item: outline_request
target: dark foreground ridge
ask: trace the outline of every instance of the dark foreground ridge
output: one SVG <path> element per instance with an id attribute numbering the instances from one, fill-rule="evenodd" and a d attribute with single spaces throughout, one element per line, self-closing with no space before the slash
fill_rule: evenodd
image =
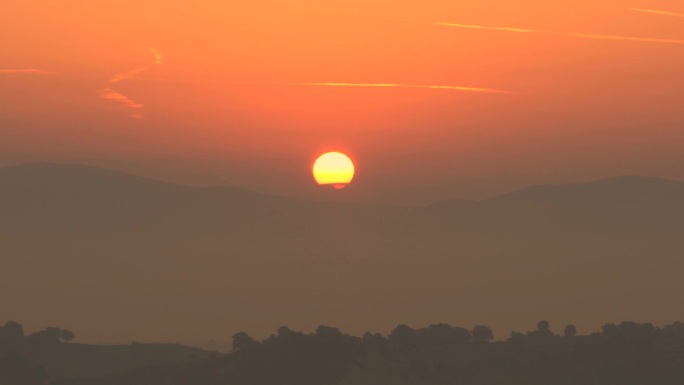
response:
<path id="1" fill-rule="evenodd" d="M 632 322 L 604 325 L 601 332 L 580 336 L 573 325 L 567 325 L 561 335 L 554 334 L 548 322 L 540 321 L 535 331 L 524 334 L 515 332 L 505 341 L 494 342 L 493 330 L 485 326 L 476 326 L 470 330 L 438 323 L 418 330 L 401 324 L 387 336 L 367 333 L 362 337 L 349 336 L 332 327 L 321 326 L 311 335 L 280 327 L 276 334 L 259 343 L 243 332 L 233 335 L 233 350 L 230 354 L 137 369 L 98 378 L 58 378 L 28 361 L 14 348 L 0 360 L 0 383 L 18 385 L 202 385 L 224 384 L 255 385 L 424 385 L 440 384 L 499 385 L 578 385 L 582 384 L 613 385 L 672 385 L 684 383 L 684 324 L 678 322 L 661 328 Z M 16 336 L 16 324 L 10 323 L 3 330 L 3 345 Z M 54 341 L 51 349 L 62 349 L 71 343 Z M 91 362 L 92 365 L 107 365 L 103 363 Z"/>
<path id="2" fill-rule="evenodd" d="M 186 362 L 206 359 L 219 354 L 176 344 L 151 344 L 133 343 L 126 345 L 90 345 L 71 342 L 76 338 L 76 334 L 68 330 L 52 327 L 26 335 L 21 325 L 15 322 L 7 322 L 4 327 L 0 325 L 0 385 L 40 385 L 49 383 L 56 378 L 82 377 L 93 378 L 124 372 L 138 368 Z"/>

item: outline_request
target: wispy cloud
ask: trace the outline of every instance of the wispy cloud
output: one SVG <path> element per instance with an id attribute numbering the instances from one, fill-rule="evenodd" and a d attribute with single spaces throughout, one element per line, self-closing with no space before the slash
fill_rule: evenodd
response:
<path id="1" fill-rule="evenodd" d="M 123 106 L 131 109 L 138 110 L 144 108 L 144 105 L 136 102 L 131 99 L 125 95 L 122 94 L 109 88 L 102 88 L 98 93 L 101 98 L 115 102 Z M 139 110 L 128 115 L 134 118 L 139 119 L 145 117 Z"/>
<path id="2" fill-rule="evenodd" d="M 649 13 L 654 14 L 668 16 L 684 18 L 684 13 L 675 12 L 663 10 L 647 9 L 633 8 L 629 10 L 636 12 Z"/>
<path id="3" fill-rule="evenodd" d="M 152 48 L 150 50 L 154 57 L 154 63 L 157 64 L 162 64 L 164 63 L 164 59 L 161 53 L 158 49 Z"/>
<path id="4" fill-rule="evenodd" d="M 468 87 L 462 86 L 438 85 L 419 85 L 409 84 L 387 83 L 345 83 L 325 82 L 323 83 L 290 83 L 290 85 L 321 87 L 348 87 L 371 88 L 403 88 L 426 89 L 445 90 L 467 92 L 498 93 L 509 93 L 509 91 L 487 88 Z"/>
<path id="5" fill-rule="evenodd" d="M 649 38 L 614 35 L 589 34 L 583 33 L 573 33 L 557 32 L 541 30 L 528 29 L 505 27 L 496 27 L 476 25 L 466 24 L 461 24 L 442 22 L 435 22 L 434 25 L 456 28 L 473 29 L 499 31 L 519 33 L 528 33 L 572 37 L 590 39 L 608 40 L 617 41 L 625 41 L 649 43 L 669 44 L 684 45 L 684 40 L 674 39 Z"/>
<path id="6" fill-rule="evenodd" d="M 140 119 L 144 118 L 144 114 L 140 110 L 144 108 L 143 104 L 136 102 L 127 96 L 109 87 L 105 87 L 98 90 L 98 95 L 103 99 L 115 102 L 127 108 L 134 110 L 129 116 L 134 119 Z M 129 71 L 113 75 L 106 83 L 115 84 L 128 80 L 136 78 L 141 74 L 148 70 L 150 66 L 138 68 Z M 154 64 L 157 65 L 164 63 L 163 57 L 159 49 L 151 48 L 150 51 L 154 58 Z"/>
<path id="7" fill-rule="evenodd" d="M 119 74 L 114 75 L 113 77 L 109 79 L 108 83 L 113 84 L 118 83 L 122 81 L 134 78 L 139 74 L 147 70 L 147 67 L 142 67 L 144 68 L 140 68 L 129 71 Z"/>
<path id="8" fill-rule="evenodd" d="M 99 95 L 104 99 L 111 100 L 119 103 L 125 106 L 130 108 L 139 109 L 144 107 L 144 105 L 139 103 L 135 102 L 126 96 L 120 93 L 109 88 L 104 88 L 99 91 Z"/>
<path id="9" fill-rule="evenodd" d="M 45 75 L 54 74 L 54 72 L 38 69 L 28 68 L 30 69 L 0 69 L 0 74 L 28 74 Z"/>

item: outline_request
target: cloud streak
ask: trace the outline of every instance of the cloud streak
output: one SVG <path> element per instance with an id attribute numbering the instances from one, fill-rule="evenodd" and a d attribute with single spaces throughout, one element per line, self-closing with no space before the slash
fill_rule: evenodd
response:
<path id="1" fill-rule="evenodd" d="M 346 87 L 369 88 L 403 88 L 424 89 L 445 90 L 467 92 L 496 93 L 502 94 L 506 93 L 510 93 L 509 91 L 487 88 L 468 87 L 460 86 L 436 85 L 417 85 L 409 84 L 387 83 L 343 83 L 325 82 L 323 83 L 291 83 L 290 85 L 318 87 Z"/>
<path id="2" fill-rule="evenodd" d="M 158 49 L 152 48 L 151 47 L 150 51 L 154 57 L 154 64 L 162 64 L 164 63 L 164 59 L 161 53 Z"/>
<path id="3" fill-rule="evenodd" d="M 519 33 L 537 34 L 592 39 L 618 41 L 623 41 L 666 44 L 684 45 L 684 40 L 674 39 L 648 38 L 613 35 L 590 34 L 582 33 L 569 33 L 540 30 L 505 27 L 495 27 L 466 24 L 461 24 L 442 22 L 437 22 L 433 25 L 456 28 L 486 30 Z"/>
<path id="4" fill-rule="evenodd" d="M 147 70 L 147 67 L 142 67 L 144 68 L 140 68 L 129 71 L 119 74 L 114 75 L 113 77 L 108 80 L 108 83 L 113 84 L 118 83 L 122 81 L 134 78 L 141 73 Z"/>
<path id="5" fill-rule="evenodd" d="M 134 101 L 128 97 L 110 88 L 102 88 L 98 93 L 101 98 L 115 102 L 123 106 L 131 109 L 138 110 L 144 108 L 144 105 L 140 103 Z M 138 119 L 143 117 L 143 114 L 139 112 L 133 112 L 130 116 Z"/>
<path id="6" fill-rule="evenodd" d="M 54 74 L 54 72 L 39 69 L 35 69 L 29 68 L 31 69 L 0 69 L 0 74 L 28 74 L 45 75 Z"/>
<path id="7" fill-rule="evenodd" d="M 144 107 L 144 105 L 139 103 L 135 102 L 126 96 L 120 93 L 109 88 L 104 88 L 99 91 L 99 95 L 104 99 L 114 101 L 127 107 L 135 109 L 139 109 Z"/>
<path id="8" fill-rule="evenodd" d="M 144 108 L 143 104 L 136 102 L 127 96 L 109 87 L 99 89 L 98 94 L 100 98 L 114 102 L 129 109 L 135 110 L 128 115 L 134 119 L 140 119 L 144 118 L 144 114 L 140 110 Z M 113 85 L 128 80 L 136 78 L 141 74 L 148 70 L 150 66 L 138 68 L 122 73 L 113 75 L 107 82 L 108 84 Z M 153 56 L 155 65 L 163 64 L 164 60 L 161 52 L 157 49 L 151 48 L 150 52 Z"/>
<path id="9" fill-rule="evenodd" d="M 670 16 L 675 17 L 684 18 L 684 13 L 680 13 L 676 12 L 662 10 L 648 9 L 632 8 L 631 11 L 637 12 L 654 14 L 659 15 Z"/>

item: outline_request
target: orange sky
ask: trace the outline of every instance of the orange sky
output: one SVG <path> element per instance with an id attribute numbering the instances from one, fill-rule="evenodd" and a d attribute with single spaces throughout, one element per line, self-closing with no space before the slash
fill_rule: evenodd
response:
<path id="1" fill-rule="evenodd" d="M 0 166 L 31 161 L 77 162 L 118 169 L 163 179 L 196 184 L 233 184 L 267 192 L 316 198 L 409 203 L 427 202 L 453 197 L 483 197 L 531 184 L 582 180 L 624 174 L 640 174 L 684 179 L 684 4 L 679 0 L 638 1 L 576 0 L 543 2 L 527 0 L 470 1 L 344 0 L 315 1 L 293 0 L 186 1 L 182 0 L 59 1 L 4 0 L 0 8 Z M 327 150 L 344 150 L 358 163 L 354 185 L 333 195 L 319 189 L 309 174 L 314 157 Z M 380 84 L 482 88 L 496 92 L 410 87 L 338 87 L 319 83 Z"/>

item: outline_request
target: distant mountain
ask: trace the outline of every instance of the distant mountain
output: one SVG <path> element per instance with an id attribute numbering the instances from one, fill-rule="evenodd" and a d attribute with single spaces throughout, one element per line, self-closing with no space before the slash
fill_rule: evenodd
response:
<path id="1" fill-rule="evenodd" d="M 235 223 L 240 215 L 252 215 L 258 211 L 259 203 L 266 198 L 253 193 L 235 188 L 199 189 L 155 181 L 131 175 L 79 165 L 28 164 L 15 167 L 0 169 L 0 205 L 4 217 L 12 219 L 1 223 L 9 230 L 83 231 L 126 229 L 133 227 L 164 226 L 175 226 L 177 220 L 206 220 L 225 210 L 232 214 L 221 219 L 224 226 Z"/>
<path id="2" fill-rule="evenodd" d="M 578 184 L 536 186 L 524 190 L 491 199 L 489 202 L 497 206 L 516 206 L 528 210 L 546 210 L 551 214 L 580 221 L 593 217 L 592 223 L 602 223 L 609 227 L 635 225 L 637 229 L 649 231 L 650 226 L 680 226 L 684 218 L 684 182 L 645 177 L 625 176 Z"/>
<path id="3" fill-rule="evenodd" d="M 663 323 L 684 317 L 683 311 L 674 293 L 684 290 L 679 274 L 684 265 L 684 182 L 638 177 L 621 177 L 580 184 L 538 186 L 483 201 L 444 201 L 420 208 L 322 202 L 265 195 L 236 188 L 197 188 L 171 184 L 80 165 L 30 164 L 0 169 L 0 241 L 3 267 L 0 271 L 0 303 L 9 315 L 33 324 L 49 321 L 67 326 L 86 339 L 142 338 L 183 340 L 222 339 L 241 329 L 259 336 L 284 324 L 306 330 L 323 323 L 337 324 L 354 333 L 368 327 L 385 332 L 399 321 L 418 326 L 436 320 L 466 325 L 484 322 L 503 334 L 545 317 L 552 321 L 573 320 L 581 328 L 594 328 L 609 319 L 646 319 Z"/>
<path id="4" fill-rule="evenodd" d="M 593 231 L 603 231 L 608 232 L 629 230 L 650 232 L 657 228 L 665 231 L 677 229 L 684 225 L 684 182 L 661 179 L 630 176 L 624 176 L 577 184 L 553 185 L 539 185 L 479 202 L 472 202 L 459 200 L 440 202 L 427 207 L 429 222 L 441 217 L 443 225 L 463 225 L 470 226 L 475 223 L 481 223 L 488 228 L 500 226 L 522 230 L 544 231 L 548 225 L 564 228 L 583 228 Z"/>
<path id="5" fill-rule="evenodd" d="M 684 182 L 664 179 L 634 176 L 621 176 L 584 183 L 552 185 L 539 185 L 490 199 L 490 201 L 503 202 L 566 202 L 579 200 L 596 202 L 601 201 L 627 200 L 631 201 L 638 200 L 661 200 L 676 201 L 681 203 L 681 198 L 684 193 Z"/>

